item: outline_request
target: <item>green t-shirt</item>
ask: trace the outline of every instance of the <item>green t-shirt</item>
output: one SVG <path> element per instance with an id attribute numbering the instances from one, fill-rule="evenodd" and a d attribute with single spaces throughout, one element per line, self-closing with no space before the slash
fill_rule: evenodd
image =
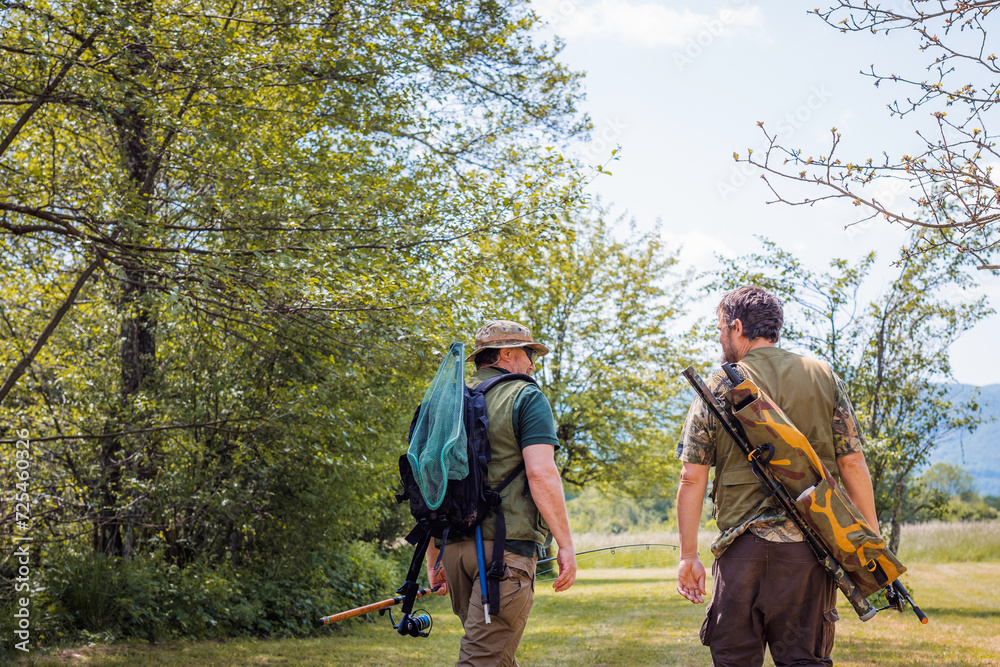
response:
<path id="1" fill-rule="evenodd" d="M 559 445 L 552 411 L 547 399 L 537 386 L 528 384 L 520 392 L 515 400 L 513 412 L 514 431 L 518 445 L 522 450 L 525 446 L 539 444 L 549 444 L 558 449 Z"/>

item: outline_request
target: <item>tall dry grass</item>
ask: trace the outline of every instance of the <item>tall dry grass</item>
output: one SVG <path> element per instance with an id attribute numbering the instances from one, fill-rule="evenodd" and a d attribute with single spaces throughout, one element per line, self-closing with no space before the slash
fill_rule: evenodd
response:
<path id="1" fill-rule="evenodd" d="M 956 522 L 936 522 L 906 525 L 902 527 L 899 555 L 903 562 L 943 563 L 966 562 L 1000 562 L 1000 521 Z M 677 564 L 680 549 L 658 546 L 615 549 L 613 553 L 609 550 L 578 556 L 578 566 L 582 569 L 633 567 L 670 567 Z M 574 536 L 576 553 L 597 549 L 639 544 L 672 545 L 679 548 L 679 538 L 676 530 L 626 533 L 581 533 Z M 718 533 L 703 530 L 699 534 L 699 551 L 704 562 L 711 562 L 710 544 Z"/>
<path id="2" fill-rule="evenodd" d="M 603 533 L 589 532 L 574 535 L 574 546 L 578 554 L 577 561 L 579 569 L 650 567 L 664 568 L 676 566 L 679 558 L 679 537 L 677 531 L 651 531 L 649 532 L 617 533 Z M 699 534 L 699 551 L 703 560 L 711 561 L 710 544 L 717 534 L 702 530 Z M 605 549 L 596 553 L 588 554 L 580 553 L 596 549 Z M 557 549 L 553 548 L 551 555 L 555 555 Z"/>
<path id="3" fill-rule="evenodd" d="M 1000 561 L 1000 521 L 950 522 L 937 521 L 903 526 L 900 538 L 899 555 L 903 562 L 943 563 L 966 562 L 993 562 Z"/>

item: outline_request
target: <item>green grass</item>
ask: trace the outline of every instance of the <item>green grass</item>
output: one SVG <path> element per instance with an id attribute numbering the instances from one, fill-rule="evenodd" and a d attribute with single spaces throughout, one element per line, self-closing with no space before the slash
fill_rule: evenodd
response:
<path id="1" fill-rule="evenodd" d="M 708 651 L 696 639 L 705 608 L 684 602 L 672 589 L 675 568 L 583 569 L 577 584 L 569 592 L 556 594 L 546 585 L 539 584 L 535 605 L 517 656 L 521 665 L 709 665 Z M 922 626 L 911 613 L 884 612 L 868 623 L 859 622 L 846 602 L 841 601 L 837 643 L 832 657 L 841 666 L 909 665 L 962 666 L 1000 664 L 1000 563 L 915 564 L 903 579 L 932 622 Z M 354 620 L 329 629 L 319 638 L 263 641 L 237 640 L 222 642 L 170 642 L 157 645 L 139 644 L 74 649 L 25 661 L 37 665 L 268 665 L 443 665 L 455 662 L 461 629 L 445 598 L 422 599 L 436 621 L 430 638 L 418 639 L 397 636 L 386 619 L 371 614 L 368 621 Z"/>
<path id="2" fill-rule="evenodd" d="M 609 551 L 579 557 L 579 582 L 568 592 L 556 594 L 550 588 L 552 576 L 540 572 L 535 604 L 517 656 L 521 665 L 709 665 L 709 653 L 696 638 L 705 610 L 681 599 L 673 590 L 678 551 L 659 547 Z M 909 569 L 902 579 L 931 620 L 925 627 L 910 613 L 884 612 L 868 623 L 861 623 L 841 595 L 834 661 L 841 666 L 912 665 L 956 666 L 989 665 L 1000 667 L 1000 521 L 905 526 L 900 551 Z M 31 655 L 21 663 L 42 666 L 83 665 L 222 666 L 249 665 L 447 665 L 455 661 L 462 632 L 446 598 L 433 596 L 417 602 L 434 616 L 435 626 L 427 640 L 398 636 L 387 619 L 374 614 L 323 629 L 320 637 L 303 639 L 144 643 L 82 647 Z M 660 532 L 628 535 L 581 534 L 576 536 L 577 551 L 624 544 L 645 543 L 677 544 L 677 533 Z M 702 532 L 698 545 L 706 563 L 711 561 L 709 546 L 714 533 Z"/>

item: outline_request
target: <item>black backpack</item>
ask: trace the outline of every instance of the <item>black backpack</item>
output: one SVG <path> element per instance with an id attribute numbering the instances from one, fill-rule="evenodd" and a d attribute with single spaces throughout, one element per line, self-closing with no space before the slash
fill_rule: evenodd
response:
<path id="1" fill-rule="evenodd" d="M 417 591 L 416 580 L 423 557 L 431 538 L 442 539 L 442 555 L 450 535 L 471 535 L 492 511 L 498 515 L 493 546 L 493 561 L 488 573 L 488 588 L 490 607 L 498 609 L 499 582 L 504 572 L 503 554 L 506 532 L 501 502 L 501 492 L 525 470 L 523 460 L 495 489 L 488 485 L 488 467 L 491 457 L 486 409 L 485 394 L 501 382 L 520 380 L 538 385 L 530 375 L 507 373 L 485 380 L 472 389 L 464 387 L 463 410 L 467 440 L 469 471 L 464 479 L 448 481 L 444 499 L 435 511 L 428 508 L 419 489 L 408 458 L 405 453 L 398 459 L 403 492 L 396 495 L 397 502 L 409 501 L 410 511 L 418 523 L 405 539 L 416 547 L 406 584 L 397 591 L 404 594 Z M 409 440 L 413 434 L 420 408 L 418 407 L 411 422 Z M 524 494 L 529 493 L 526 484 Z M 404 602 L 404 616 L 407 610 Z"/>
<path id="2" fill-rule="evenodd" d="M 414 538 L 427 531 L 439 539 L 447 539 L 448 534 L 454 531 L 461 535 L 469 535 L 491 512 L 500 510 L 500 493 L 524 468 L 522 462 L 495 490 L 488 486 L 488 465 L 491 459 L 491 449 L 488 437 L 488 422 L 486 411 L 485 394 L 498 384 L 513 380 L 521 380 L 536 384 L 532 377 L 522 374 L 506 373 L 483 381 L 473 389 L 464 388 L 463 409 L 468 452 L 469 472 L 465 479 L 448 481 L 444 499 L 435 511 L 428 508 L 418 487 L 408 457 L 404 454 L 399 459 L 400 476 L 404 491 L 396 496 L 398 502 L 409 500 L 411 514 L 417 521 Z M 410 433 L 411 439 L 420 411 L 418 407 L 411 422 Z M 412 545 L 416 541 L 408 538 Z"/>

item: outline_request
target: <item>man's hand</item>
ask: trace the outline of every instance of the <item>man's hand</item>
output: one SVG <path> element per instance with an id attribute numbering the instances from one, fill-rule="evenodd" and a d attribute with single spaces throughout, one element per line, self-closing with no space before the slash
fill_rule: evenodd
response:
<path id="1" fill-rule="evenodd" d="M 575 581 L 577 569 L 576 557 L 572 547 L 566 549 L 560 548 L 557 553 L 556 561 L 559 568 L 559 574 L 552 587 L 557 592 L 565 591 L 572 586 Z"/>
<path id="2" fill-rule="evenodd" d="M 677 591 L 684 597 L 693 603 L 700 604 L 706 602 L 703 597 L 706 593 L 705 583 L 706 577 L 706 570 L 696 554 L 692 559 L 680 559 L 677 580 Z"/>
<path id="3" fill-rule="evenodd" d="M 443 596 L 448 594 L 448 587 L 444 568 L 442 562 L 439 569 L 435 570 L 434 567 L 438 559 L 439 550 L 434 544 L 432 539 L 425 554 L 426 560 L 427 572 L 429 585 L 431 589 L 440 587 L 435 591 L 437 595 Z"/>
<path id="4" fill-rule="evenodd" d="M 427 568 L 429 585 L 432 589 L 438 587 L 435 593 L 438 595 L 443 596 L 448 594 L 448 587 L 445 572 L 443 566 L 436 570 L 435 571 L 433 563 L 428 563 Z"/>

